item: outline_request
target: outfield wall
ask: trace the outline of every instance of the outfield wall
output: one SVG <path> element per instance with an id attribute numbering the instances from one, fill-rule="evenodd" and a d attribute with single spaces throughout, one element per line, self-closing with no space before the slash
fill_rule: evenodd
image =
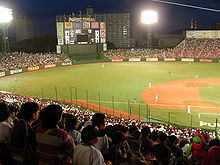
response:
<path id="1" fill-rule="evenodd" d="M 82 61 L 78 61 L 63 63 L 57 63 L 53 64 L 43 65 L 32 67 L 20 69 L 16 69 L 3 72 L 0 72 L 0 77 L 2 77 L 19 73 L 25 72 L 34 71 L 42 69 L 46 69 L 58 67 L 64 66 L 68 66 L 72 65 L 89 63 L 106 62 L 191 62 L 210 63 L 220 63 L 220 58 L 119 58 L 117 59 L 108 60 L 104 60 L 98 61 L 99 60 Z"/>

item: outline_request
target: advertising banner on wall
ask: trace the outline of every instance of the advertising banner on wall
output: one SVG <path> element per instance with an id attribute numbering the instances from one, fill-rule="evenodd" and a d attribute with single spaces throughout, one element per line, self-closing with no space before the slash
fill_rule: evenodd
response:
<path id="1" fill-rule="evenodd" d="M 10 70 L 10 74 L 12 74 L 21 73 L 22 71 L 22 69 L 17 69 L 15 70 Z"/>
<path id="2" fill-rule="evenodd" d="M 69 63 L 61 63 L 61 66 L 65 66 L 72 65 L 72 62 L 67 62 Z"/>
<path id="3" fill-rule="evenodd" d="M 184 62 L 194 62 L 194 59 L 190 58 L 181 58 L 181 61 Z"/>
<path id="4" fill-rule="evenodd" d="M 107 51 L 107 44 L 105 42 L 103 45 L 103 51 Z"/>
<path id="5" fill-rule="evenodd" d="M 73 22 L 73 28 L 76 29 L 82 29 L 83 25 L 82 22 Z"/>
<path id="6" fill-rule="evenodd" d="M 101 39 L 101 43 L 106 43 L 106 38 L 99 38 Z"/>
<path id="7" fill-rule="evenodd" d="M 4 77 L 5 76 L 5 72 L 0 72 L 0 77 Z"/>
<path id="8" fill-rule="evenodd" d="M 29 66 L 28 71 L 39 70 L 41 68 L 38 66 L 34 67 L 30 67 Z"/>
<path id="9" fill-rule="evenodd" d="M 100 30 L 101 34 L 100 32 L 100 37 L 103 38 L 107 37 L 106 36 L 106 30 Z"/>
<path id="10" fill-rule="evenodd" d="M 99 29 L 99 22 L 91 22 L 91 28 L 94 29 Z"/>
<path id="11" fill-rule="evenodd" d="M 189 30 L 187 31 L 186 32 L 186 38 L 220 38 L 220 30 Z"/>
<path id="12" fill-rule="evenodd" d="M 106 30 L 106 23 L 104 22 L 100 22 L 100 30 Z"/>
<path id="13" fill-rule="evenodd" d="M 99 30 L 95 30 L 95 43 L 99 43 Z"/>
<path id="14" fill-rule="evenodd" d="M 146 61 L 159 61 L 159 59 L 157 58 L 146 58 Z"/>
<path id="15" fill-rule="evenodd" d="M 71 22 L 65 22 L 65 29 L 73 29 L 73 23 Z"/>
<path id="16" fill-rule="evenodd" d="M 64 45 L 64 39 L 62 38 L 58 38 L 58 45 Z"/>
<path id="17" fill-rule="evenodd" d="M 49 68 L 56 67 L 56 64 L 48 64 L 50 65 L 45 65 L 45 68 Z"/>
<path id="18" fill-rule="evenodd" d="M 56 46 L 57 54 L 61 54 L 61 46 L 59 45 Z"/>
<path id="19" fill-rule="evenodd" d="M 112 59 L 112 62 L 123 62 L 123 59 Z"/>
<path id="20" fill-rule="evenodd" d="M 176 61 L 176 59 L 174 58 L 164 58 L 164 61 Z"/>
<path id="21" fill-rule="evenodd" d="M 57 38 L 59 39 L 64 38 L 64 27 L 63 22 L 57 22 L 56 26 L 57 24 Z"/>
<path id="22" fill-rule="evenodd" d="M 200 59 L 200 62 L 205 62 L 210 63 L 214 61 L 211 59 Z"/>
<path id="23" fill-rule="evenodd" d="M 89 29 L 90 27 L 90 22 L 83 22 L 83 29 Z"/>
<path id="24" fill-rule="evenodd" d="M 134 62 L 137 61 L 141 61 L 141 59 L 139 58 L 131 58 L 128 60 Z"/>

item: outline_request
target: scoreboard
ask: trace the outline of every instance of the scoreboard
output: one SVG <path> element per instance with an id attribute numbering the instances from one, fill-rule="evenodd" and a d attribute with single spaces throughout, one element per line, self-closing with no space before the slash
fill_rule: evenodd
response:
<path id="1" fill-rule="evenodd" d="M 104 22 L 97 22 L 95 19 L 91 18 L 69 18 L 69 21 L 67 22 L 56 22 L 57 32 L 57 37 L 58 45 L 80 45 L 93 44 L 97 44 L 101 43 L 102 44 L 106 43 L 106 23 Z"/>

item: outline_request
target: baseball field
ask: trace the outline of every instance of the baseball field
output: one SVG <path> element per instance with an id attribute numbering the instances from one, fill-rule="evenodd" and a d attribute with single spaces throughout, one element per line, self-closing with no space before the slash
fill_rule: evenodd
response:
<path id="1" fill-rule="evenodd" d="M 124 62 L 120 63 L 103 63 L 76 65 L 35 71 L 4 77 L 0 79 L 0 91 L 5 91 L 29 96 L 55 99 L 67 102 L 71 102 L 113 115 L 128 118 L 144 119 L 148 118 L 157 119 L 167 122 L 187 126 L 215 129 L 216 120 L 220 117 L 220 64 L 216 63 L 200 63 L 178 62 Z"/>

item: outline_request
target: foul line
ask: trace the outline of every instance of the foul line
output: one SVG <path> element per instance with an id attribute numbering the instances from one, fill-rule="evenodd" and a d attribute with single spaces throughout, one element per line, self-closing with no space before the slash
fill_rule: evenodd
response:
<path id="1" fill-rule="evenodd" d="M 200 119 L 202 114 L 207 115 L 220 115 L 220 114 L 216 114 L 208 113 L 198 113 L 199 120 Z"/>

